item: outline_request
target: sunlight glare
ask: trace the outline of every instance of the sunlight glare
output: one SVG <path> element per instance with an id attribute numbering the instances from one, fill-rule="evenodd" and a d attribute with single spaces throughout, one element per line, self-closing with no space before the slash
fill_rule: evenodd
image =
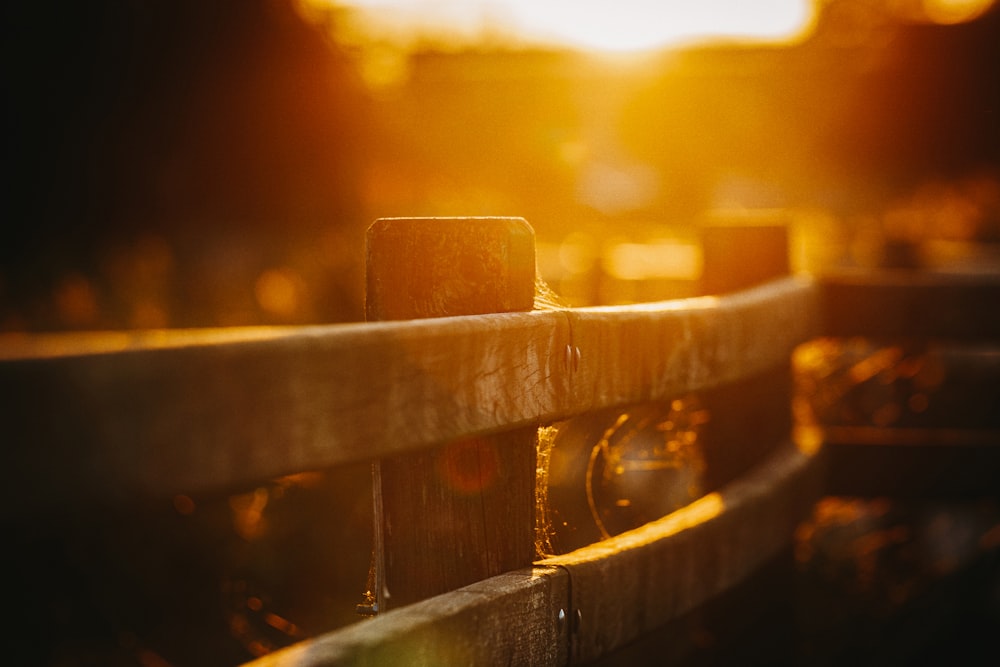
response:
<path id="1" fill-rule="evenodd" d="M 512 1 L 508 3 L 518 25 L 524 32 L 571 46 L 607 51 L 639 51 L 715 38 L 780 40 L 792 39 L 804 31 L 812 22 L 812 6 L 808 0 L 770 0 L 748 3 L 737 0 L 717 0 L 698 2 L 672 2 L 660 0 L 620 0 L 616 3 L 563 0 L 548 2 Z"/>
<path id="2" fill-rule="evenodd" d="M 446 38 L 463 40 L 501 37 L 523 43 L 554 44 L 577 48 L 610 52 L 638 52 L 717 39 L 788 42 L 804 37 L 815 22 L 815 0 L 761 0 L 751 3 L 740 0 L 703 0 L 699 2 L 672 0 L 620 0 L 614 2 L 587 0 L 386 0 L 348 0 L 347 6 L 362 13 L 376 30 L 389 33 L 396 38 Z M 330 3 L 334 0 L 303 0 L 308 4 Z"/>
<path id="3" fill-rule="evenodd" d="M 933 22 L 944 25 L 955 24 L 970 21 L 982 15 L 994 4 L 994 0 L 924 0 L 923 9 L 927 17 Z"/>

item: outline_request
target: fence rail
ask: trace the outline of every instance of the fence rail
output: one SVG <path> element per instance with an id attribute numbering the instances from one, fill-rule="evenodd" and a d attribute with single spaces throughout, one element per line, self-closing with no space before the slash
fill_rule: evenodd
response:
<path id="1" fill-rule="evenodd" d="M 0 382 L 14 390 L 6 397 L 4 429 L 19 446 L 9 453 L 21 475 L 6 487 L 0 500 L 4 512 L 87 501 L 118 502 L 237 486 L 292 473 L 423 449 L 455 438 L 553 421 L 591 410 L 681 395 L 751 375 L 787 358 L 793 346 L 816 333 L 815 287 L 808 279 L 788 278 L 744 293 L 624 307 L 508 313 L 394 322 L 210 332 L 163 332 L 79 337 L 69 334 L 3 340 Z"/>
<path id="2" fill-rule="evenodd" d="M 857 335 L 997 341 L 1000 282 L 995 275 L 970 277 L 888 274 L 810 278 L 775 277 L 764 272 L 765 283 L 726 294 L 631 306 L 542 310 L 313 327 L 0 337 L 0 385 L 4 392 L 1 419 L 9 463 L 16 472 L 3 487 L 0 510 L 5 521 L 26 521 L 67 510 L 238 488 L 293 473 L 435 451 L 456 439 L 506 432 L 605 410 L 734 386 L 757 377 L 772 404 L 788 403 L 787 369 L 794 347 L 816 337 Z M 722 456 L 741 460 L 702 498 L 653 522 L 563 555 L 547 557 L 259 658 L 255 666 L 357 664 L 563 664 L 597 660 L 734 586 L 788 544 L 792 530 L 824 488 L 823 435 L 805 431 L 790 440 L 791 416 L 781 410 L 730 422 Z M 753 412 L 758 404 L 750 396 L 718 411 Z M 981 452 L 996 470 L 997 457 L 992 444 Z M 785 422 L 761 429 L 760 418 Z"/>
<path id="3" fill-rule="evenodd" d="M 556 665 L 586 663 L 606 655 L 691 610 L 739 582 L 786 546 L 797 522 L 804 517 L 816 498 L 823 468 L 817 450 L 787 445 L 777 450 L 750 474 L 678 511 L 639 528 L 570 553 L 541 560 L 531 567 L 507 573 L 390 612 L 373 619 L 270 654 L 253 662 L 254 667 L 342 665 L 435 665 L 468 664 Z"/>

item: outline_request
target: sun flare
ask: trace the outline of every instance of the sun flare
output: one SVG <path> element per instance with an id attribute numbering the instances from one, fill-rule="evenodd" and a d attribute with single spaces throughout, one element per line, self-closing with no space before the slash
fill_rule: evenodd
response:
<path id="1" fill-rule="evenodd" d="M 363 15 L 366 24 L 397 38 L 425 38 L 463 40 L 485 37 L 506 39 L 525 43 L 554 44 L 583 49 L 613 52 L 637 52 L 714 39 L 792 42 L 807 34 L 815 19 L 815 3 L 811 0 L 760 0 L 750 3 L 740 0 L 701 0 L 697 2 L 674 0 L 619 0 L 615 2 L 587 0 L 386 0 L 351 0 L 345 4 Z M 313 3 L 335 2 L 331 0 L 306 0 Z"/>
<path id="2" fill-rule="evenodd" d="M 529 0 L 516 0 L 508 3 L 517 25 L 524 33 L 577 47 L 609 51 L 638 51 L 715 38 L 783 41 L 794 38 L 807 29 L 812 21 L 812 6 L 810 0 L 771 0 L 749 3 L 732 0 L 715 0 L 703 2 L 664 2 L 660 0 L 626 0 L 615 3 L 558 1 L 552 2 L 533 2 Z"/>

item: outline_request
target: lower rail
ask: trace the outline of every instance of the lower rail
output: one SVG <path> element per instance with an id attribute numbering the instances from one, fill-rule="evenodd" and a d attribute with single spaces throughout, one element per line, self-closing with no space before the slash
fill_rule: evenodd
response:
<path id="1" fill-rule="evenodd" d="M 269 654 L 250 663 L 254 667 L 289 667 L 396 664 L 404 658 L 407 665 L 473 664 L 556 665 L 588 662 L 618 649 L 691 610 L 738 583 L 789 544 L 795 525 L 809 512 L 818 495 L 823 467 L 822 448 L 807 432 L 781 446 L 745 476 L 679 510 L 636 529 L 567 554 L 538 561 L 531 567 L 494 577 Z"/>

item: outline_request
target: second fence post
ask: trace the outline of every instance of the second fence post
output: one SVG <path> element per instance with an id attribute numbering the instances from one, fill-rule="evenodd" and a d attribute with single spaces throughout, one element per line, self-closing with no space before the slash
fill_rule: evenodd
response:
<path id="1" fill-rule="evenodd" d="M 435 450 L 391 458 L 376 465 L 376 550 L 380 552 L 378 610 L 410 603 L 530 564 L 534 555 L 534 502 L 536 429 L 524 428 L 512 432 L 443 444 Z M 533 308 L 535 272 L 534 233 L 522 218 L 387 218 L 377 220 L 369 229 L 367 239 L 366 315 L 368 320 L 394 320 L 523 311 Z"/>

